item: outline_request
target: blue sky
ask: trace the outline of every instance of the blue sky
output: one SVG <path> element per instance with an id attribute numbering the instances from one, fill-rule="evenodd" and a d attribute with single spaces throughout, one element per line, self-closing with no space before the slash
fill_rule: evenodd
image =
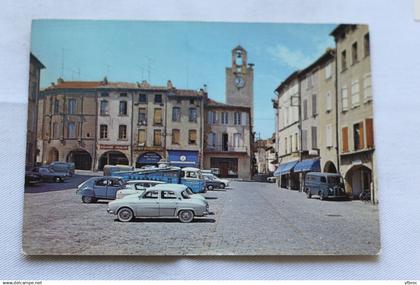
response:
<path id="1" fill-rule="evenodd" d="M 109 81 L 118 81 L 135 82 L 149 79 L 153 85 L 165 85 L 169 78 L 177 88 L 199 89 L 206 83 L 210 97 L 221 102 L 225 100 L 225 68 L 231 64 L 231 50 L 240 43 L 248 52 L 248 63 L 255 63 L 254 78 L 254 116 L 255 132 L 263 138 L 269 138 L 274 131 L 274 111 L 271 105 L 271 100 L 274 96 L 273 90 L 294 70 L 303 68 L 321 55 L 327 47 L 334 47 L 334 40 L 328 35 L 336 25 L 316 24 L 296 24 L 181 22 L 108 21 L 35 20 L 32 26 L 32 41 L 31 50 L 46 66 L 41 75 L 41 89 L 47 86 L 61 76 L 66 80 L 100 80 L 106 75 Z"/>

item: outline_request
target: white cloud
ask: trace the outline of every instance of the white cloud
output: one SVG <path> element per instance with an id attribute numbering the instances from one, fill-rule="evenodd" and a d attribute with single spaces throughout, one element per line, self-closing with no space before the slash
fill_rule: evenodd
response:
<path id="1" fill-rule="evenodd" d="M 285 64 L 295 69 L 301 69 L 305 67 L 310 64 L 313 59 L 305 54 L 299 50 L 292 50 L 285 46 L 280 44 L 276 45 L 277 46 L 267 48 L 268 53 L 272 56 L 272 59 L 277 61 L 281 64 Z"/>

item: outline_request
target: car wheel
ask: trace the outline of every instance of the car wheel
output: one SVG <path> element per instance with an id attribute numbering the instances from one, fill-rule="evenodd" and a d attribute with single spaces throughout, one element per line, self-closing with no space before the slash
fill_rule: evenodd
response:
<path id="1" fill-rule="evenodd" d="M 215 188 L 211 185 L 208 185 L 207 188 L 210 192 L 212 190 Z"/>
<path id="2" fill-rule="evenodd" d="M 187 223 L 191 222 L 194 218 L 194 215 L 192 211 L 190 210 L 181 210 L 179 213 L 179 220 L 183 223 Z"/>
<path id="3" fill-rule="evenodd" d="M 62 180 L 60 177 L 59 177 L 54 177 L 54 182 L 58 183 L 63 181 Z"/>
<path id="4" fill-rule="evenodd" d="M 119 209 L 117 215 L 119 221 L 124 222 L 129 222 L 133 220 L 134 216 L 133 211 L 129 208 L 126 207 Z"/>
<path id="5" fill-rule="evenodd" d="M 309 200 L 312 196 L 311 193 L 309 189 L 306 190 L 307 197 Z"/>
<path id="6" fill-rule="evenodd" d="M 220 187 L 221 189 L 225 189 L 226 185 L 223 183 L 221 183 Z"/>
<path id="7" fill-rule="evenodd" d="M 91 203 L 95 201 L 96 200 L 92 197 L 88 196 L 82 196 L 82 202 L 85 203 Z"/>

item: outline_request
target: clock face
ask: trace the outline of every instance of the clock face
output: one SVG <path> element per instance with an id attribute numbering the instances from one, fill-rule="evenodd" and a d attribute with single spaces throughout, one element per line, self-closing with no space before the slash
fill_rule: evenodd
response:
<path id="1" fill-rule="evenodd" d="M 245 86 L 245 80 L 244 78 L 240 76 L 236 76 L 234 79 L 234 83 L 237 88 L 241 88 Z"/>

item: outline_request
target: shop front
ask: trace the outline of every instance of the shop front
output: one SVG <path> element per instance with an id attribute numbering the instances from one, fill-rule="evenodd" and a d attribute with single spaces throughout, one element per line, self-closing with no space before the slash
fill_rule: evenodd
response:
<path id="1" fill-rule="evenodd" d="M 168 158 L 169 164 L 172 166 L 185 167 L 195 167 L 199 168 L 199 152 L 197 151 L 174 150 L 168 150 Z"/>
<path id="2" fill-rule="evenodd" d="M 278 185 L 282 188 L 285 188 L 291 190 L 299 190 L 300 186 L 299 181 L 299 175 L 298 173 L 294 173 L 294 168 L 299 161 L 293 161 L 289 162 L 286 162 L 279 165 L 279 166 L 274 173 L 274 176 L 280 178 L 280 185 Z"/>
<path id="3" fill-rule="evenodd" d="M 140 155 L 139 155 L 136 161 L 136 168 L 140 168 L 146 166 L 158 166 L 159 161 L 162 159 L 162 156 L 159 154 L 155 152 L 146 152 Z"/>

